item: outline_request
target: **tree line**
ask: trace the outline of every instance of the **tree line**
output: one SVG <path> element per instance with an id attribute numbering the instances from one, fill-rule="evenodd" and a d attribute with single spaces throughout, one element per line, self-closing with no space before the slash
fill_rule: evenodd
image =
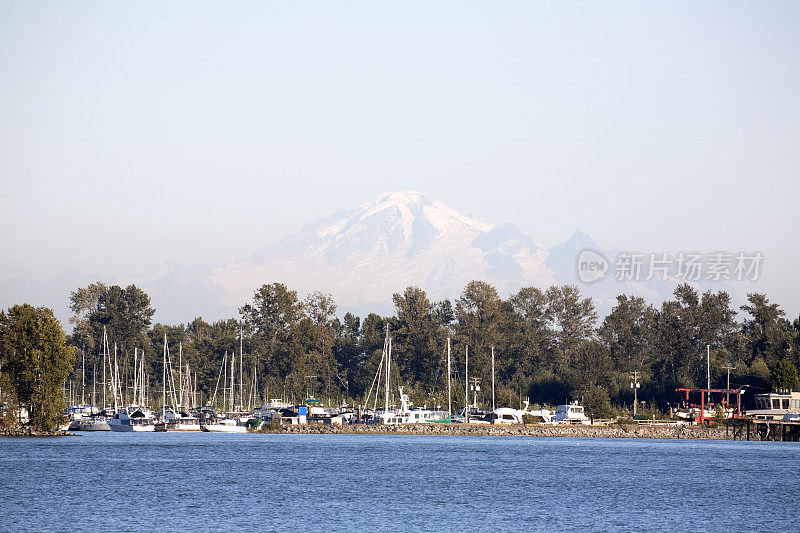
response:
<path id="1" fill-rule="evenodd" d="M 491 354 L 494 350 L 497 405 L 517 406 L 527 397 L 535 404 L 555 405 L 571 399 L 581 400 L 594 417 L 607 417 L 632 403 L 631 374 L 636 371 L 641 386 L 639 397 L 648 409 L 664 411 L 677 400 L 676 388 L 706 386 L 706 346 L 710 346 L 711 387 L 745 387 L 755 392 L 798 387 L 796 367 L 800 364 L 800 318 L 790 322 L 782 309 L 761 293 L 748 294 L 747 304 L 736 309 L 726 291 L 700 293 L 687 284 L 678 285 L 671 299 L 655 306 L 636 296 L 619 295 L 610 314 L 600 320 L 592 298 L 582 296 L 576 286 L 525 287 L 504 299 L 490 283 L 472 280 L 455 300 L 433 301 L 422 288 L 412 286 L 393 296 L 395 311 L 392 316 L 339 314 L 332 296 L 318 292 L 301 297 L 282 283 L 264 284 L 239 311 L 239 317 L 211 322 L 198 318 L 185 325 L 152 324 L 155 312 L 147 294 L 136 286 L 120 287 L 95 283 L 70 293 L 72 333 L 65 338 L 69 349 L 70 383 L 80 383 L 82 374 L 94 382 L 102 365 L 103 329 L 116 347 L 123 384 L 133 375 L 133 352 L 143 353 L 150 391 L 161 391 L 162 354 L 165 336 L 173 355 L 180 345 L 182 359 L 196 374 L 196 386 L 207 404 L 218 387 L 224 355 L 242 350 L 242 373 L 248 397 L 299 400 L 312 395 L 332 403 L 360 403 L 371 385 L 380 361 L 386 333 L 391 336 L 394 371 L 416 405 L 446 405 L 447 347 L 450 338 L 454 402 L 464 404 L 464 363 L 469 350 L 470 381 L 476 377 L 482 390 L 477 400 L 487 406 L 491 400 Z M 1 315 L 2 368 L 7 390 L 14 390 L 22 397 L 25 389 L 14 373 L 19 366 L 20 345 L 6 324 L 14 308 Z"/>

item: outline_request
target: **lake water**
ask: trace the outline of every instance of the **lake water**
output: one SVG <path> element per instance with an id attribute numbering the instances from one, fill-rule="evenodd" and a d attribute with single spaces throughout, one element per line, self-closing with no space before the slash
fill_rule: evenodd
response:
<path id="1" fill-rule="evenodd" d="M 565 438 L 219 434 L 124 434 L 107 432 L 53 439 L 0 439 L 0 531 L 83 530 L 155 531 L 280 530 L 306 531 L 551 530 L 756 530 L 800 530 L 800 447 L 798 443 Z"/>

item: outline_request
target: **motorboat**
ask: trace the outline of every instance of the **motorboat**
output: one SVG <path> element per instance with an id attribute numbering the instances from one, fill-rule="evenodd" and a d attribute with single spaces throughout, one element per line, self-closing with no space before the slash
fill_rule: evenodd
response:
<path id="1" fill-rule="evenodd" d="M 68 428 L 71 431 L 111 431 L 108 424 L 109 414 L 105 411 L 100 411 L 98 407 L 87 405 L 77 405 L 70 408 L 68 414 L 70 420 Z"/>
<path id="2" fill-rule="evenodd" d="M 151 432 L 155 430 L 155 419 L 149 409 L 141 407 L 132 407 L 130 408 L 122 408 L 115 412 L 112 418 L 108 421 L 108 425 L 112 431 L 119 432 Z"/>
<path id="3" fill-rule="evenodd" d="M 420 423 L 441 422 L 446 420 L 448 415 L 445 411 L 422 408 L 412 408 L 413 404 L 409 399 L 409 396 L 403 392 L 403 387 L 398 387 L 400 395 L 401 405 L 399 410 L 380 411 L 375 414 L 375 421 L 379 424 L 413 424 Z"/>
<path id="4" fill-rule="evenodd" d="M 575 402 L 558 406 L 555 413 L 555 422 L 558 424 L 568 424 L 589 425 L 592 421 L 584 414 L 584 408 L 576 400 Z"/>
<path id="5" fill-rule="evenodd" d="M 223 433 L 246 433 L 248 428 L 248 422 L 253 419 L 237 418 L 223 418 L 213 421 L 211 424 L 202 424 L 202 431 L 206 432 Z"/>
<path id="6" fill-rule="evenodd" d="M 168 408 L 161 410 L 161 420 L 155 424 L 155 431 L 201 431 L 200 419 L 184 410 Z"/>
<path id="7" fill-rule="evenodd" d="M 524 411 L 522 410 L 506 407 L 501 407 L 495 409 L 489 416 L 491 423 L 497 425 L 501 424 L 505 425 L 512 424 L 522 424 Z"/>

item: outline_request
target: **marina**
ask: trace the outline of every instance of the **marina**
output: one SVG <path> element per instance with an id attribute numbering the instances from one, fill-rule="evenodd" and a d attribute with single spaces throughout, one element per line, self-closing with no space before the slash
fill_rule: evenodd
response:
<path id="1" fill-rule="evenodd" d="M 176 373 L 165 334 L 162 358 L 161 408 L 156 412 L 145 406 L 148 400 L 144 369 L 135 351 L 131 404 L 124 405 L 124 383 L 119 379 L 115 344 L 113 358 L 104 332 L 103 352 L 104 368 L 108 367 L 113 406 L 102 409 L 89 405 L 72 405 L 64 412 L 70 422 L 61 429 L 81 433 L 103 431 L 122 433 L 170 432 L 175 433 L 274 433 L 313 434 L 561 437 L 763 440 L 780 441 L 800 441 L 800 392 L 785 390 L 754 395 L 755 409 L 743 410 L 744 389 L 677 388 L 679 400 L 669 419 L 659 420 L 642 417 L 596 420 L 587 416 L 583 405 L 576 401 L 568 402 L 551 409 L 539 406 L 532 410 L 528 399 L 518 408 L 495 405 L 494 348 L 491 352 L 492 397 L 489 405 L 479 403 L 479 380 L 469 381 L 469 352 L 466 348 L 465 370 L 464 405 L 454 413 L 450 341 L 447 342 L 447 411 L 440 407 L 415 407 L 406 393 L 399 373 L 393 372 L 392 339 L 387 327 L 381 358 L 369 391 L 360 405 L 326 406 L 321 400 L 311 397 L 295 405 L 281 398 L 273 398 L 254 407 L 244 404 L 242 331 L 239 332 L 238 381 L 236 352 L 224 355 L 210 405 L 199 405 L 189 363 L 183 363 L 183 347 L 179 343 Z M 103 398 L 108 383 L 103 382 Z M 221 408 L 214 406 L 219 396 Z"/>

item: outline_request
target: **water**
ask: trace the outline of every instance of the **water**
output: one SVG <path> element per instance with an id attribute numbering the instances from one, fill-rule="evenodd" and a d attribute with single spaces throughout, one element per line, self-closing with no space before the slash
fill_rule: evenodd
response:
<path id="1" fill-rule="evenodd" d="M 125 434 L 105 432 L 55 439 L 0 439 L 0 531 L 81 530 L 171 530 L 216 531 L 221 529 L 314 531 L 541 530 L 774 530 L 797 531 L 800 493 L 800 447 L 797 443 L 563 438 L 222 434 Z"/>

